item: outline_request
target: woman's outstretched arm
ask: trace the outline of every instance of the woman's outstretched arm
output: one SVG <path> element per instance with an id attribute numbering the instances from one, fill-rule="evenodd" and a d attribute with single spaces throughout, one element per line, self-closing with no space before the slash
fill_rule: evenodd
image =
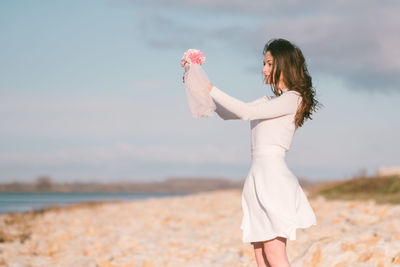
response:
<path id="1" fill-rule="evenodd" d="M 256 105 L 252 105 L 239 100 L 225 93 L 221 90 L 214 86 L 210 85 L 209 88 L 211 97 L 228 111 L 232 113 L 237 117 L 242 120 L 268 119 L 285 115 L 292 114 L 296 113 L 298 105 L 300 104 L 301 98 L 296 91 L 289 91 L 284 93 L 280 96 L 264 102 L 259 103 Z"/>
<path id="2" fill-rule="evenodd" d="M 215 111 L 219 116 L 220 117 L 225 120 L 240 120 L 241 118 L 227 109 L 222 105 L 219 103 L 214 99 L 213 100 L 216 106 L 216 110 Z M 250 102 L 248 102 L 245 104 L 251 105 L 255 105 L 268 100 L 270 99 L 266 96 L 264 96 Z"/>

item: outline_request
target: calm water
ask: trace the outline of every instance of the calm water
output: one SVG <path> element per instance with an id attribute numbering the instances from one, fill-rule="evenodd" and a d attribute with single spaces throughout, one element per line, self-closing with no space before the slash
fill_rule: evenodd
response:
<path id="1" fill-rule="evenodd" d="M 5 193 L 0 193 L 0 214 L 11 212 L 21 212 L 31 210 L 39 210 L 44 207 L 53 205 L 64 206 L 75 203 L 86 202 L 106 201 L 125 200 L 129 201 L 134 200 L 139 200 L 153 197 L 158 198 L 170 196 L 187 195 L 184 193 L 156 194 L 152 193 L 66 193 L 44 192 L 26 192 L 12 193 L 9 192 Z"/>

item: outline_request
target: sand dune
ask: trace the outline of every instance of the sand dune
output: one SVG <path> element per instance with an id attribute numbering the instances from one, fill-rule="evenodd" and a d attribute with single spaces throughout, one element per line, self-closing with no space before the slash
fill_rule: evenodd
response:
<path id="1" fill-rule="evenodd" d="M 187 196 L 153 199 L 131 202 L 107 203 L 92 205 L 79 205 L 46 211 L 42 214 L 26 217 L 29 221 L 12 221 L 10 215 L 0 215 L 0 228 L 3 235 L 3 241 L 0 245 L 0 266 L 138 266 L 142 267 L 159 266 L 256 266 L 251 244 L 242 244 L 240 225 L 241 219 L 240 190 L 236 189 L 194 194 Z M 400 266 L 400 205 L 377 205 L 372 201 L 326 201 L 323 197 L 309 200 L 317 216 L 318 225 L 305 229 L 297 229 L 297 241 L 288 241 L 288 255 L 292 266 L 327 266 L 331 267 L 352 266 Z M 24 230 L 24 235 L 18 235 Z"/>

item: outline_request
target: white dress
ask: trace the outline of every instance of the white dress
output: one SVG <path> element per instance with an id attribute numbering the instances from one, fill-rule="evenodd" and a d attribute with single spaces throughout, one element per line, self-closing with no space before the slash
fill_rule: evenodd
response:
<path id="1" fill-rule="evenodd" d="M 250 121 L 251 133 L 251 147 L 252 161 L 250 169 L 245 181 L 242 193 L 242 207 L 243 215 L 241 224 L 242 234 L 242 241 L 246 243 L 269 240 L 278 236 L 296 240 L 296 229 L 309 227 L 316 224 L 316 217 L 312 208 L 295 175 L 288 169 L 285 159 L 285 154 L 289 149 L 295 130 L 294 117 L 301 100 L 300 94 L 294 91 L 284 91 L 279 97 L 272 97 L 264 96 L 248 103 L 243 102 L 231 96 L 214 86 L 210 92 L 212 98 L 216 105 L 216 113 L 225 120 L 236 119 Z"/>

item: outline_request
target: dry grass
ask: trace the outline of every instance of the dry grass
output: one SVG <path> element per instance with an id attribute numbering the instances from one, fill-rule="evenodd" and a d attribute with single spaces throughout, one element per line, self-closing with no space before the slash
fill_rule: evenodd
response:
<path id="1" fill-rule="evenodd" d="M 386 203 L 391 204 L 400 204 L 400 176 L 388 176 L 386 177 L 359 177 L 344 181 L 331 182 L 320 184 L 310 189 L 309 197 L 314 198 L 320 195 L 330 200 L 336 199 L 345 200 L 365 200 L 370 199 L 375 200 L 378 204 L 382 204 Z"/>

